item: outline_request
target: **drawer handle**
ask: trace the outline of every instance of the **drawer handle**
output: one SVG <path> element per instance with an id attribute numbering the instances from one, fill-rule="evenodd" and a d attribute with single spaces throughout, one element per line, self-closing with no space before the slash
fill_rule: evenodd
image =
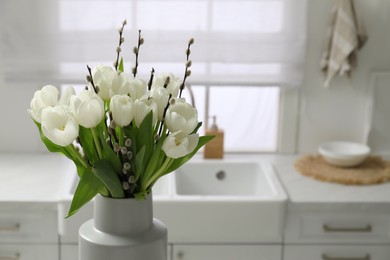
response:
<path id="1" fill-rule="evenodd" d="M 0 256 L 0 260 L 19 260 L 20 258 L 20 254 L 16 253 L 18 254 L 16 254 L 12 256 Z"/>
<path id="2" fill-rule="evenodd" d="M 18 222 L 18 224 L 7 226 L 0 226 L 0 232 L 3 231 L 11 232 L 15 232 L 20 230 L 20 225 Z M 1 260 L 1 257 L 0 259 Z"/>
<path id="3" fill-rule="evenodd" d="M 344 228 L 332 227 L 326 224 L 323 225 L 323 230 L 326 232 L 370 232 L 372 231 L 372 227 L 369 224 L 364 227 L 350 228 Z"/>
<path id="4" fill-rule="evenodd" d="M 323 254 L 322 257 L 323 260 L 369 260 L 371 259 L 370 255 L 367 254 L 366 256 L 362 257 L 357 257 L 359 258 L 353 257 L 332 257 L 328 256 L 325 254 Z"/>

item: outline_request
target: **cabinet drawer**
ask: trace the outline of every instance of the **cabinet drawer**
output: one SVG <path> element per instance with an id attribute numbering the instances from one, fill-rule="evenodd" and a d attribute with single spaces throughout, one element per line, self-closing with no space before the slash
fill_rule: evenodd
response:
<path id="1" fill-rule="evenodd" d="M 12 244 L 8 245 L 0 245 L 0 260 L 59 260 L 59 254 L 58 245 L 37 245 Z"/>
<path id="2" fill-rule="evenodd" d="M 282 247 L 278 245 L 177 245 L 173 244 L 173 260 L 241 260 L 281 260 Z"/>
<path id="3" fill-rule="evenodd" d="M 63 260 L 78 260 L 78 246 L 76 245 L 61 245 L 60 252 L 60 259 Z"/>
<path id="4" fill-rule="evenodd" d="M 284 260 L 385 260 L 390 259 L 390 246 L 340 246 L 322 245 L 314 246 L 284 246 Z"/>
<path id="5" fill-rule="evenodd" d="M 58 243 L 58 236 L 57 215 L 55 211 L 45 211 L 13 210 L 0 208 L 0 243 Z"/>
<path id="6" fill-rule="evenodd" d="M 377 214 L 373 215 L 365 213 L 354 214 L 350 213 L 336 214 L 337 213 L 327 214 L 322 213 L 316 214 L 310 213 L 312 214 L 292 214 L 288 216 L 286 227 L 286 243 L 342 243 L 346 244 L 361 243 L 390 243 L 389 229 L 390 219 L 390 214 Z"/>

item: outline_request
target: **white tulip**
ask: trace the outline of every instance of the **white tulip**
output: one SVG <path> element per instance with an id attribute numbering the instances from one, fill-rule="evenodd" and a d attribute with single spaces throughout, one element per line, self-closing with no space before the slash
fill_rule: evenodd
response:
<path id="1" fill-rule="evenodd" d="M 126 95 L 130 93 L 130 85 L 134 78 L 133 76 L 128 74 L 124 72 L 121 72 L 115 81 L 115 82 L 113 85 L 113 91 L 115 95 Z"/>
<path id="2" fill-rule="evenodd" d="M 158 118 L 161 122 L 162 120 L 164 111 L 168 103 L 169 97 L 169 95 L 168 90 L 162 87 L 156 87 L 151 90 L 150 95 L 153 98 L 157 105 L 158 114 Z"/>
<path id="3" fill-rule="evenodd" d="M 165 152 L 166 156 L 174 159 L 182 157 L 194 151 L 194 150 L 198 144 L 199 139 L 199 135 L 197 134 L 192 134 L 184 137 L 183 138 L 181 133 L 179 132 L 175 132 L 177 133 L 173 133 L 166 137 L 162 146 L 162 150 Z"/>
<path id="4" fill-rule="evenodd" d="M 134 120 L 137 127 L 139 128 L 142 122 L 146 116 L 150 111 L 153 111 L 153 119 L 152 124 L 154 125 L 157 121 L 157 104 L 152 100 L 154 99 L 136 99 L 134 103 Z"/>
<path id="5" fill-rule="evenodd" d="M 167 90 L 173 97 L 177 97 L 178 95 L 181 83 L 181 79 L 175 76 L 171 73 L 162 73 L 155 77 L 154 77 L 153 81 L 152 88 L 163 87 L 165 83 L 167 78 L 169 77 L 169 83 L 167 86 Z"/>
<path id="6" fill-rule="evenodd" d="M 134 103 L 132 99 L 127 95 L 116 95 L 111 98 L 110 105 L 110 110 L 112 113 L 113 119 L 116 125 L 121 126 L 121 127 L 129 125 L 132 120 L 133 120 L 134 114 Z"/>
<path id="7" fill-rule="evenodd" d="M 113 90 L 117 88 L 116 84 L 119 84 L 118 79 L 118 72 L 115 71 L 112 67 L 106 66 L 97 66 L 93 71 L 93 75 L 92 75 L 95 86 L 97 86 L 99 90 L 98 94 L 103 100 L 108 101 L 114 95 L 114 91 Z"/>
<path id="8" fill-rule="evenodd" d="M 130 97 L 134 100 L 139 99 L 143 99 L 147 97 L 147 86 L 145 82 L 143 80 L 135 78 L 136 79 L 133 79 L 129 85 L 129 91 Z"/>
<path id="9" fill-rule="evenodd" d="M 68 86 L 62 94 L 60 100 L 58 101 L 58 105 L 69 106 L 70 102 L 70 97 L 76 95 L 75 90 L 73 86 Z"/>
<path id="10" fill-rule="evenodd" d="M 80 94 L 76 96 L 72 96 L 70 99 L 70 104 L 71 110 L 75 117 L 78 123 L 82 126 L 86 128 L 94 128 L 100 123 L 104 116 L 104 103 L 102 99 L 96 94 L 90 90 L 83 90 Z"/>
<path id="11" fill-rule="evenodd" d="M 185 102 L 184 99 L 178 99 L 174 104 L 169 106 L 166 113 L 165 120 L 166 125 L 171 132 L 177 132 L 181 131 L 182 135 L 187 135 L 191 134 L 198 124 L 198 117 L 196 109 L 191 105 Z"/>
<path id="12" fill-rule="evenodd" d="M 28 109 L 28 113 L 32 119 L 39 123 L 41 122 L 41 113 L 44 108 L 49 107 L 53 107 L 57 105 L 58 100 L 59 92 L 57 88 L 51 85 L 47 85 L 42 88 L 42 89 L 35 92 L 32 101 L 31 99 L 30 108 L 32 109 Z"/>
<path id="13" fill-rule="evenodd" d="M 64 107 L 60 106 L 54 107 L 47 107 L 42 110 L 42 116 L 41 114 L 42 123 L 41 125 L 43 134 L 52 142 L 60 146 L 68 146 L 77 138 L 79 130 L 79 126 L 76 122 L 74 118 Z"/>

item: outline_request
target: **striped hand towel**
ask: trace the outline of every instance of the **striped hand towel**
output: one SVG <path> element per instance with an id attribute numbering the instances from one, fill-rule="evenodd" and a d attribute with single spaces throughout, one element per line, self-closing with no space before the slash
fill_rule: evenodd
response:
<path id="1" fill-rule="evenodd" d="M 356 67 L 356 58 L 357 50 L 361 48 L 367 40 L 367 36 L 364 28 L 360 20 L 357 18 L 354 6 L 353 0 L 336 0 L 332 12 L 325 45 L 325 48 L 321 62 L 321 69 L 325 75 L 325 80 L 324 84 L 327 88 L 336 74 L 350 76 L 352 69 Z"/>

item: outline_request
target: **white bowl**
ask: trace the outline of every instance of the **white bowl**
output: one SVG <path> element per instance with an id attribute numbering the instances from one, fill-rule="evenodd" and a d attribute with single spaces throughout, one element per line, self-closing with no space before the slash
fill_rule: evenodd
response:
<path id="1" fill-rule="evenodd" d="M 319 154 L 322 155 L 326 162 L 336 166 L 345 167 L 351 167 L 356 166 L 362 163 L 366 159 L 370 152 L 370 148 L 366 145 L 358 143 L 338 141 L 333 142 L 329 142 L 321 144 L 318 149 Z"/>

